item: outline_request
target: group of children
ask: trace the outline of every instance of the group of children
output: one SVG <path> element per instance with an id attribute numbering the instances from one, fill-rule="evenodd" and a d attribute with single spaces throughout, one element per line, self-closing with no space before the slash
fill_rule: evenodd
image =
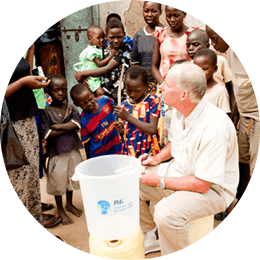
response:
<path id="1" fill-rule="evenodd" d="M 70 95 L 75 105 L 68 103 L 67 84 L 65 77 L 58 75 L 49 76 L 51 82 L 46 90 L 47 94 L 51 96 L 52 102 L 46 109 L 42 110 L 40 124 L 41 138 L 47 141 L 47 155 L 48 159 L 47 176 L 47 193 L 55 196 L 59 215 L 62 219 L 62 224 L 70 224 L 74 222 L 67 216 L 65 210 L 68 210 L 77 216 L 81 216 L 81 210 L 76 208 L 72 203 L 72 191 L 79 188 L 78 183 L 70 180 L 76 166 L 83 160 L 79 151 L 84 145 L 87 159 L 110 154 L 120 154 L 138 157 L 143 154 L 152 151 L 153 156 L 160 152 L 162 134 L 159 133 L 158 125 L 164 111 L 162 110 L 163 98 L 158 87 L 157 91 L 148 91 L 151 75 L 147 68 L 132 63 L 131 54 L 132 47 L 127 43 L 123 24 L 117 17 L 111 17 L 106 26 L 106 38 L 109 44 L 105 45 L 105 33 L 101 27 L 94 25 L 88 28 L 88 36 L 89 46 L 83 50 L 79 57 L 79 62 L 72 67 L 76 70 L 75 77 L 79 83 L 71 88 Z M 192 29 L 186 34 L 185 47 L 187 59 L 182 62 L 193 62 L 204 70 L 207 78 L 207 91 L 205 97 L 228 114 L 230 111 L 228 92 L 225 85 L 231 81 L 226 63 L 210 49 L 209 39 L 205 31 L 200 29 Z M 160 4 L 147 1 L 144 4 L 144 10 L 148 4 L 156 11 L 160 13 Z M 66 193 L 67 204 L 64 211 L 61 196 Z M 171 12 L 175 8 L 166 7 L 166 11 Z M 146 17 L 145 21 L 148 26 L 151 20 Z M 83 110 L 80 117 L 77 106 Z M 172 23 L 169 17 L 167 21 L 171 27 Z M 156 14 L 158 19 L 155 19 L 155 23 L 161 25 Z M 176 34 L 169 37 L 175 38 Z M 215 78 L 218 72 L 219 78 Z M 121 87 L 121 93 L 117 91 Z"/>

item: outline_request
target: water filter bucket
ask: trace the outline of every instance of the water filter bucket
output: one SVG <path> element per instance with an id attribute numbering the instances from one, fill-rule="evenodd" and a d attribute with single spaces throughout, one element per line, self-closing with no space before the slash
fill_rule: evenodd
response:
<path id="1" fill-rule="evenodd" d="M 76 167 L 72 180 L 79 180 L 82 194 L 84 207 L 89 233 L 95 237 L 100 239 L 107 240 L 119 239 L 130 236 L 138 230 L 139 226 L 139 177 L 142 169 L 141 162 L 137 159 L 133 157 L 124 155 L 108 155 L 86 160 Z"/>

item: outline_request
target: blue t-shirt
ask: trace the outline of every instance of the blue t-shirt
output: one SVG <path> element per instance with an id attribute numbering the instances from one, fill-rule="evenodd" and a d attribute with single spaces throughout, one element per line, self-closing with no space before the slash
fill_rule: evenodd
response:
<path id="1" fill-rule="evenodd" d="M 99 107 L 99 111 L 93 114 L 85 111 L 82 112 L 81 117 L 81 136 L 83 144 L 89 142 L 90 142 L 89 150 L 89 154 L 90 158 L 92 158 L 103 155 L 117 154 L 121 154 L 121 144 L 118 132 L 115 128 L 116 115 L 113 111 L 114 103 L 111 98 L 106 96 L 102 96 L 95 99 L 98 103 Z"/>

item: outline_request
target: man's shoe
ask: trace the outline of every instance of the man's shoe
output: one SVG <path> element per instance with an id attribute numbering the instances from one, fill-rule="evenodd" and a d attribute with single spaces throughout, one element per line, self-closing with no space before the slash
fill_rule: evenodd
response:
<path id="1" fill-rule="evenodd" d="M 154 228 L 154 229 L 144 234 L 144 241 L 145 255 L 153 252 L 157 252 L 161 251 L 159 241 L 158 232 L 157 228 Z"/>

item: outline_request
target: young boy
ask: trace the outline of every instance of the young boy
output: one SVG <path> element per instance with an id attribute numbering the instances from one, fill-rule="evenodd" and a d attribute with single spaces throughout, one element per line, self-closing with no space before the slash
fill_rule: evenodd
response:
<path id="1" fill-rule="evenodd" d="M 233 74 L 234 91 L 236 97 L 237 105 L 240 116 L 240 122 L 238 132 L 239 158 L 240 182 L 238 188 L 237 198 L 239 203 L 243 203 L 243 194 L 249 194 L 249 185 L 251 176 L 256 176 L 256 170 L 257 154 L 259 149 L 260 137 L 260 107 L 256 97 L 256 88 L 250 85 L 250 79 L 248 73 L 248 68 L 246 63 L 229 45 L 221 36 L 208 25 L 206 25 L 206 31 L 208 36 L 211 40 L 213 47 L 218 51 L 222 53 L 227 52 L 229 65 Z"/>
<path id="2" fill-rule="evenodd" d="M 230 111 L 229 98 L 228 93 L 224 85 L 218 83 L 214 80 L 213 75 L 217 70 L 217 57 L 216 53 L 212 50 L 208 49 L 202 49 L 195 54 L 194 59 L 194 64 L 195 64 L 202 68 L 205 73 L 207 81 L 207 89 L 204 98 L 223 110 L 223 111 L 228 114 L 232 111 Z"/>
<path id="3" fill-rule="evenodd" d="M 122 146 L 120 140 L 119 135 L 115 127 L 116 116 L 113 112 L 114 103 L 110 97 L 104 96 L 99 97 L 95 99 L 92 92 L 88 86 L 82 83 L 81 83 L 74 86 L 71 90 L 70 94 L 73 101 L 75 105 L 81 107 L 83 110 L 81 116 L 81 135 L 82 141 L 85 147 L 87 158 L 93 158 L 99 156 L 113 154 L 121 154 L 121 148 Z"/>
<path id="4" fill-rule="evenodd" d="M 215 81 L 225 86 L 228 92 L 230 99 L 231 117 L 233 121 L 233 114 L 235 113 L 234 102 L 235 102 L 234 97 L 232 79 L 232 73 L 229 66 L 227 61 L 226 58 L 220 55 L 217 55 L 217 64 L 218 68 L 216 72 L 214 73 L 213 77 Z M 186 42 L 187 52 L 190 58 L 193 60 L 195 55 L 199 50 L 207 48 L 207 49 L 210 47 L 209 38 L 205 30 L 200 29 L 196 29 L 191 32 L 188 37 Z"/>
<path id="5" fill-rule="evenodd" d="M 79 183 L 70 180 L 74 173 L 77 165 L 82 162 L 82 158 L 79 149 L 83 148 L 77 132 L 80 128 L 80 117 L 79 113 L 74 105 L 67 102 L 67 82 L 65 78 L 60 75 L 53 74 L 48 77 L 51 83 L 47 86 L 46 90 L 52 99 L 52 103 L 41 111 L 40 122 L 40 134 L 42 139 L 47 140 L 46 155 L 49 159 L 47 169 L 47 185 L 46 189 L 48 194 L 54 196 L 57 206 L 57 214 L 61 217 L 63 225 L 67 225 L 75 222 L 67 215 L 66 211 L 70 212 L 78 217 L 80 217 L 82 213 L 81 209 L 76 208 L 72 202 L 73 194 L 73 190 L 79 189 Z M 64 208 L 62 197 L 66 193 L 66 205 Z"/>

